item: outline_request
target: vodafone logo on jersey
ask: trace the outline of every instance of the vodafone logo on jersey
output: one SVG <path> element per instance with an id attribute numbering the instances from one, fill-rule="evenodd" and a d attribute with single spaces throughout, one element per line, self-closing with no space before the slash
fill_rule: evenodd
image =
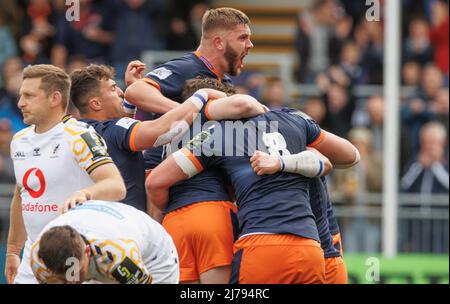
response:
<path id="1" fill-rule="evenodd" d="M 30 168 L 30 169 L 26 171 L 23 177 L 22 183 L 23 187 L 27 190 L 31 197 L 35 198 L 39 198 L 45 192 L 46 184 L 45 178 L 43 173 L 40 169 L 36 168 Z M 38 180 L 38 187 L 32 187 L 36 189 L 31 189 L 30 185 L 35 185 Z"/>

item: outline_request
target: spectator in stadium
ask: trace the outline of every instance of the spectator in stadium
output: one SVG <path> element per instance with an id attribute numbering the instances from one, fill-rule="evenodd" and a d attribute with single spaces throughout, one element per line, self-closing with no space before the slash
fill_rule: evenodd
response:
<path id="1" fill-rule="evenodd" d="M 356 84 L 360 84 L 365 82 L 367 77 L 366 78 L 365 71 L 360 67 L 361 57 L 361 52 L 359 46 L 354 41 L 350 41 L 343 44 L 338 65 L 344 72 L 349 79 L 350 83 L 347 85 L 352 86 Z M 334 67 L 332 67 L 329 72 L 332 75 Z"/>
<path id="2" fill-rule="evenodd" d="M 419 210 L 421 215 L 428 215 L 433 212 L 445 212 L 449 211 L 440 206 L 432 204 L 432 195 L 440 194 L 448 196 L 449 190 L 449 179 L 448 154 L 445 155 L 446 146 L 448 149 L 448 135 L 444 126 L 436 121 L 431 121 L 423 126 L 420 131 L 420 149 L 418 155 L 410 161 L 400 181 L 400 192 L 409 193 L 420 195 L 419 200 L 415 202 L 421 204 L 419 209 L 416 205 L 407 204 L 402 207 L 406 209 L 412 207 Z M 430 219 L 428 216 L 423 218 L 413 218 L 400 220 L 400 245 L 403 250 L 418 252 L 445 252 L 441 244 L 447 241 L 441 239 L 448 229 L 448 221 L 439 219 Z M 421 242 L 417 242 L 417 235 L 418 231 L 425 231 L 421 233 L 429 233 Z"/>
<path id="3" fill-rule="evenodd" d="M 63 70 L 51 65 L 33 65 L 24 69 L 18 105 L 23 114 L 24 122 L 31 126 L 14 134 L 11 146 L 11 156 L 13 160 L 16 179 L 16 189 L 12 200 L 5 272 L 8 283 L 36 283 L 30 267 L 30 252 L 32 244 L 42 228 L 51 220 L 73 207 L 90 199 L 121 200 L 126 196 L 126 189 L 119 171 L 107 153 L 104 141 L 92 128 L 65 115 L 69 98 L 70 78 Z M 22 263 L 19 255 L 25 245 Z"/>
<path id="4" fill-rule="evenodd" d="M 371 71 L 367 73 L 367 79 L 364 80 L 364 83 L 373 84 L 381 84 L 383 75 L 383 57 L 384 39 L 382 22 L 371 22 L 363 18 L 355 28 L 354 33 L 354 39 L 361 52 L 361 68 L 365 71 Z"/>
<path id="5" fill-rule="evenodd" d="M 112 25 L 115 38 L 111 45 L 110 60 L 117 74 L 116 80 L 121 88 L 125 89 L 124 76 L 128 63 L 136 58 L 141 58 L 143 50 L 162 50 L 166 49 L 166 44 L 165 37 L 161 34 L 163 31 L 162 20 L 164 16 L 164 1 L 160 0 L 119 0 L 114 8 Z"/>
<path id="6" fill-rule="evenodd" d="M 431 16 L 432 28 L 430 32 L 431 41 L 435 49 L 434 58 L 435 63 L 439 68 L 443 74 L 445 74 L 448 79 L 449 67 L 449 23 L 448 0 L 438 0 L 433 2 L 432 7 L 432 12 Z"/>
<path id="7" fill-rule="evenodd" d="M 410 163 L 401 179 L 400 187 L 403 192 L 414 193 L 419 193 L 424 195 L 444 193 L 448 194 L 449 188 L 448 161 L 445 156 L 445 152 L 447 141 L 447 132 L 444 126 L 437 122 L 433 121 L 424 125 L 420 130 L 420 149 L 417 155 Z"/>
<path id="8" fill-rule="evenodd" d="M 282 81 L 276 78 L 274 79 L 268 79 L 262 89 L 261 99 L 262 103 L 266 105 L 270 110 L 279 109 L 288 105 L 286 98 L 286 91 Z"/>
<path id="9" fill-rule="evenodd" d="M 323 101 L 320 97 L 312 97 L 305 101 L 303 105 L 302 110 L 314 120 L 317 124 L 322 125 L 324 119 L 326 114 L 326 107 Z"/>
<path id="10" fill-rule="evenodd" d="M 419 148 L 419 131 L 423 124 L 431 120 L 434 115 L 430 110 L 430 104 L 431 100 L 435 99 L 436 95 L 443 86 L 443 79 L 440 70 L 433 64 L 429 63 L 424 68 L 422 73 L 420 85 L 412 95 L 407 98 L 406 102 L 402 105 L 401 114 L 402 123 L 407 129 L 410 144 L 408 150 L 411 150 L 412 155 L 416 155 Z"/>
<path id="11" fill-rule="evenodd" d="M 374 150 L 378 153 L 382 153 L 383 147 L 383 134 L 384 112 L 384 101 L 382 96 L 376 95 L 372 95 L 374 96 L 369 96 L 365 103 L 364 108 L 359 110 L 357 114 L 355 110 L 354 121 L 353 125 L 360 127 L 364 127 L 370 130 L 372 133 L 373 144 L 372 145 Z M 356 116 L 360 116 L 356 119 L 355 118 Z"/>
<path id="12" fill-rule="evenodd" d="M 109 45 L 113 42 L 114 36 L 112 31 L 111 16 L 111 3 L 108 1 L 96 2 L 93 0 L 80 0 L 80 21 L 70 21 L 66 20 L 66 16 L 62 15 L 57 23 L 57 30 L 55 39 L 55 43 L 51 51 L 51 60 L 53 64 L 59 67 L 64 68 L 72 55 L 82 55 L 89 61 L 104 62 L 108 60 Z"/>
<path id="13" fill-rule="evenodd" d="M 327 110 L 326 115 L 322 123 L 322 127 L 339 136 L 345 138 L 348 132 L 351 128 L 351 120 L 355 106 L 354 98 L 350 95 L 351 93 L 343 87 L 337 84 L 330 84 L 327 89 L 323 96 Z"/>
<path id="14" fill-rule="evenodd" d="M 447 136 L 448 138 L 449 130 L 449 89 L 447 88 L 443 88 L 439 90 L 439 91 L 435 96 L 435 97 L 430 103 L 430 109 L 434 114 L 433 120 L 435 120 L 441 123 L 445 128 L 447 132 Z"/>
<path id="15" fill-rule="evenodd" d="M 430 39 L 429 34 L 429 26 L 428 22 L 424 19 L 420 18 L 416 18 L 411 21 L 409 25 L 409 33 L 405 40 L 403 44 L 403 61 L 414 61 L 418 62 L 422 66 L 429 62 L 433 62 L 433 50 Z"/>
<path id="16" fill-rule="evenodd" d="M 335 0 L 319 0 L 312 2 L 311 8 L 301 13 L 299 17 L 299 25 L 297 31 L 297 37 L 295 46 L 301 62 L 299 73 L 299 78 L 301 82 L 313 82 L 317 74 L 326 71 L 330 64 L 329 52 L 330 42 L 333 35 L 333 27 L 337 19 L 336 13 L 337 5 Z"/>
<path id="17" fill-rule="evenodd" d="M 201 38 L 201 21 L 202 17 L 211 4 L 211 0 L 187 0 L 183 1 L 171 0 L 168 7 L 169 17 L 169 26 L 170 30 L 168 34 L 168 48 L 171 50 L 179 50 L 183 51 L 193 49 L 197 46 Z"/>
<path id="18" fill-rule="evenodd" d="M 9 58 L 17 55 L 17 48 L 13 37 L 11 32 L 8 27 L 7 27 L 3 24 L 1 13 L 0 16 L 0 41 L 2 41 L 2 44 L 0 46 L 0 71 L 2 71 L 4 62 Z M 3 75 L 0 75 L 0 91 L 4 86 L 4 82 Z"/>
<path id="19" fill-rule="evenodd" d="M 352 129 L 348 135 L 349 140 L 355 145 L 360 152 L 361 158 L 359 165 L 346 170 L 334 170 L 333 175 L 334 191 L 342 191 L 345 201 L 353 205 L 356 213 L 363 213 L 367 204 L 363 204 L 360 200 L 363 195 L 367 193 L 381 193 L 382 189 L 382 159 L 380 153 L 373 150 L 373 136 L 371 131 L 366 128 L 358 127 Z M 344 240 L 344 248 L 349 252 L 378 252 L 380 249 L 380 222 L 375 220 L 370 220 L 364 214 L 348 220 L 342 223 L 343 232 L 345 236 Z M 379 203 L 375 201 L 369 203 Z"/>
<path id="20" fill-rule="evenodd" d="M 422 71 L 421 67 L 419 63 L 414 61 L 408 61 L 403 64 L 402 69 L 402 84 L 406 86 L 414 87 L 418 86 L 420 82 L 420 78 Z"/>
<path id="21" fill-rule="evenodd" d="M 13 166 L 13 162 L 10 156 L 10 144 L 13 134 L 10 121 L 4 118 L 0 118 L 0 183 L 8 183 L 10 184 L 15 182 L 14 170 Z"/>
<path id="22" fill-rule="evenodd" d="M 22 113 L 20 111 L 17 105 L 19 98 L 19 91 L 22 81 L 22 62 L 19 57 L 10 57 L 5 63 L 3 67 L 3 74 L 5 81 L 5 86 L 4 90 L 0 95 L 0 119 L 4 118 L 10 121 L 13 133 L 15 133 L 26 127 L 26 125 L 23 121 Z"/>
<path id="23" fill-rule="evenodd" d="M 23 53 L 23 59 L 27 64 L 44 63 L 48 63 L 50 59 L 50 53 L 56 31 L 55 25 L 57 20 L 57 17 L 53 10 L 50 0 L 31 0 L 26 9 L 27 13 L 24 20 L 23 31 L 23 35 L 20 40 L 20 47 Z"/>

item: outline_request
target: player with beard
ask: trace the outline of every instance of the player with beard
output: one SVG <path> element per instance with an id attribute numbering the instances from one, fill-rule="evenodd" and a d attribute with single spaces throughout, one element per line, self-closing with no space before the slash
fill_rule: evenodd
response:
<path id="1" fill-rule="evenodd" d="M 234 76 L 239 74 L 243 66 L 243 60 L 253 46 L 250 39 L 251 33 L 249 25 L 251 20 L 242 12 L 232 8 L 209 9 L 204 15 L 202 21 L 202 35 L 200 44 L 196 51 L 169 61 L 157 67 L 143 78 L 129 86 L 125 92 L 125 99 L 144 111 L 150 113 L 163 114 L 179 105 L 184 85 L 186 80 L 196 78 L 208 78 L 217 79 L 222 82 L 231 84 L 231 80 L 228 75 Z M 149 161 L 148 166 L 153 169 L 160 160 L 163 148 L 157 148 L 147 153 Z"/>

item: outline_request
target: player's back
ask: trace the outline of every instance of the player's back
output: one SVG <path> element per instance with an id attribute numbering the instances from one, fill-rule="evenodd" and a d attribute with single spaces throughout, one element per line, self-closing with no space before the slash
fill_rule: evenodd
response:
<path id="1" fill-rule="evenodd" d="M 177 254 L 171 238 L 162 226 L 143 212 L 133 207 L 120 203 L 113 202 L 92 200 L 84 203 L 70 210 L 53 221 L 43 229 L 43 233 L 52 227 L 59 226 L 68 225 L 74 228 L 88 240 L 94 247 L 97 246 L 105 251 L 109 251 L 120 256 L 125 252 L 129 242 L 135 243 L 143 262 L 152 275 L 157 280 L 163 280 L 164 278 L 157 275 L 164 275 L 166 268 L 177 267 Z M 97 261 L 103 261 L 100 257 Z"/>
<path id="2" fill-rule="evenodd" d="M 298 153 L 305 150 L 307 145 L 312 144 L 321 137 L 320 129 L 316 124 L 299 115 L 296 111 L 288 110 L 268 112 L 245 121 L 224 121 L 219 124 L 223 134 L 219 136 L 214 134 L 219 126 L 212 128 L 208 139 L 201 145 L 203 152 L 217 155 L 212 157 L 204 157 L 205 153 L 199 159 L 205 166 L 212 165 L 217 165 L 224 169 L 230 179 L 236 194 L 239 211 L 238 215 L 242 231 L 241 235 L 264 232 L 269 233 L 292 234 L 319 240 L 316 226 L 309 201 L 308 190 L 309 179 L 299 175 L 286 173 L 280 173 L 268 176 L 259 176 L 254 173 L 249 161 L 250 156 L 257 150 L 277 155 Z M 212 145 L 214 151 L 206 152 Z M 239 131 L 244 125 L 247 130 Z M 220 145 L 216 144 L 219 137 L 221 141 Z M 194 147 L 193 152 L 199 153 Z M 226 151 L 231 147 L 233 151 Z M 230 127 L 235 130 L 230 132 Z"/>

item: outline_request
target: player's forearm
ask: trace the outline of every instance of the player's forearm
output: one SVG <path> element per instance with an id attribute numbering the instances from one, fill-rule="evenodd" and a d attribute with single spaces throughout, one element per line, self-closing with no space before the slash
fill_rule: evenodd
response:
<path id="1" fill-rule="evenodd" d="M 315 149 L 309 147 L 306 149 L 314 153 L 322 162 L 324 166 L 321 176 L 323 176 L 327 175 L 332 171 L 333 167 L 333 166 L 329 159 L 321 153 Z"/>
<path id="2" fill-rule="evenodd" d="M 119 201 L 123 200 L 126 196 L 127 191 L 122 177 L 116 166 L 113 164 L 106 164 L 99 167 L 90 174 L 91 178 L 93 179 L 94 183 L 93 185 L 79 190 L 85 193 L 87 199 L 103 200 L 112 201 Z"/>
<path id="3" fill-rule="evenodd" d="M 213 120 L 236 119 L 246 118 L 255 116 L 264 113 L 264 109 L 262 105 L 254 98 L 248 95 L 237 94 L 235 95 L 219 99 L 212 101 L 210 101 L 207 109 L 208 119 Z"/>
<path id="4" fill-rule="evenodd" d="M 158 141 L 158 145 L 170 142 L 170 139 L 187 130 L 203 106 L 202 103 L 207 100 L 207 96 L 200 100 L 195 94 L 182 104 L 171 110 L 156 120 L 143 122 L 137 131 L 136 136 L 135 145 L 137 150 L 143 150 L 154 146 L 155 142 Z"/>
<path id="5" fill-rule="evenodd" d="M 321 153 L 327 157 L 336 169 L 340 169 L 352 167 L 358 163 L 360 159 L 360 154 L 356 147 L 347 140 L 328 132 L 322 130 L 322 132 L 326 132 L 324 140 L 313 148 L 317 149 Z"/>
<path id="6" fill-rule="evenodd" d="M 27 236 L 22 214 L 22 208 L 21 203 L 20 192 L 17 186 L 11 203 L 10 214 L 10 223 L 7 244 L 7 253 L 11 253 L 15 254 L 20 255 L 22 249 L 25 243 Z"/>
<path id="7" fill-rule="evenodd" d="M 137 81 L 126 89 L 125 94 L 126 100 L 135 105 L 140 109 L 147 112 L 154 113 L 165 113 L 178 106 L 178 103 L 170 99 L 163 96 L 160 91 L 151 85 L 143 81 Z"/>

